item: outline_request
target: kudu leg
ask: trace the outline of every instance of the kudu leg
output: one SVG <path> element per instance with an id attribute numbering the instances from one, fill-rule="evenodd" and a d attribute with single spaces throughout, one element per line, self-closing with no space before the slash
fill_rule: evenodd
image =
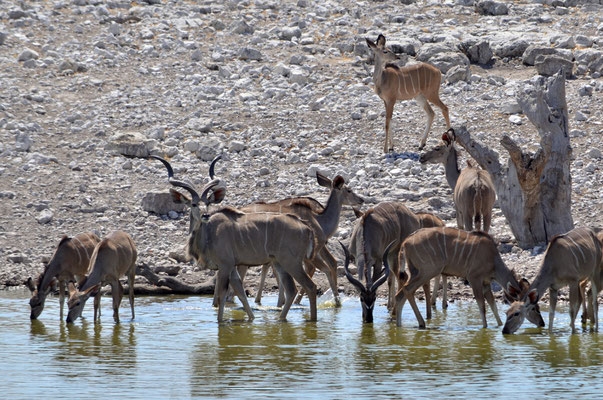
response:
<path id="1" fill-rule="evenodd" d="M 433 307 L 436 308 L 437 295 L 439 290 L 441 275 L 439 275 L 434 278 L 433 290 L 431 300 L 431 302 L 430 302 Z"/>
<path id="2" fill-rule="evenodd" d="M 423 285 L 423 289 L 426 303 L 426 319 L 430 320 L 432 318 L 431 301 L 430 282 L 431 281 L 427 281 L 427 283 Z"/>
<path id="3" fill-rule="evenodd" d="M 132 266 L 128 275 L 129 294 L 129 298 L 131 310 L 132 320 L 136 319 L 135 318 L 134 305 L 134 291 L 135 269 L 135 265 L 132 265 Z"/>
<path id="4" fill-rule="evenodd" d="M 448 107 L 440 100 L 438 92 L 435 92 L 437 93 L 427 95 L 426 98 L 441 110 L 443 116 L 446 122 L 447 129 L 451 128 L 450 127 L 450 124 L 449 111 Z"/>
<path id="5" fill-rule="evenodd" d="M 487 233 L 488 233 L 491 225 L 491 213 L 485 213 L 483 216 L 483 231 Z"/>
<path id="6" fill-rule="evenodd" d="M 590 292 L 591 294 L 589 298 L 591 306 L 592 309 L 590 314 L 591 318 L 591 322 L 594 322 L 594 328 L 597 333 L 598 331 L 598 294 L 601 289 L 599 286 L 601 279 L 597 280 L 597 279 L 591 281 L 591 287 Z"/>
<path id="7" fill-rule="evenodd" d="M 473 291 L 476 302 L 477 302 L 482 320 L 482 324 L 483 328 L 487 328 L 486 307 L 483 288 L 484 286 L 482 282 L 473 280 L 475 281 L 468 281 Z"/>
<path id="8" fill-rule="evenodd" d="M 556 306 L 558 297 L 558 292 L 556 289 L 550 288 L 549 291 L 549 308 L 550 306 L 549 313 L 549 331 L 552 331 L 555 311 Z"/>
<path id="9" fill-rule="evenodd" d="M 312 278 L 317 268 L 316 267 L 311 261 L 306 261 L 305 263 L 304 261 L 304 266 L 305 270 L 308 275 L 308 276 Z M 298 292 L 297 296 L 294 301 L 294 304 L 300 304 L 303 297 L 305 293 L 305 291 L 302 287 Z M 330 280 L 329 274 L 327 271 L 327 276 Z"/>
<path id="10" fill-rule="evenodd" d="M 60 312 L 60 320 L 64 319 L 63 318 L 64 309 L 65 295 L 66 284 L 64 280 L 59 280 L 59 292 Z"/>
<path id="11" fill-rule="evenodd" d="M 569 290 L 570 312 L 570 322 L 572 333 L 575 333 L 575 320 L 579 311 L 580 307 L 581 300 L 580 289 L 579 284 L 570 284 Z"/>
<path id="12" fill-rule="evenodd" d="M 503 323 L 499 315 L 494 297 L 489 284 L 483 286 L 483 289 L 484 295 L 488 304 L 494 315 L 497 322 L 498 326 L 501 326 Z"/>
<path id="13" fill-rule="evenodd" d="M 285 320 L 297 292 L 295 284 L 290 274 L 283 270 L 280 266 L 278 267 L 274 266 L 279 276 L 280 283 L 285 293 L 285 301 L 282 307 L 281 312 L 279 319 L 283 321 Z"/>
<path id="14" fill-rule="evenodd" d="M 98 317 L 99 322 L 100 321 L 101 313 L 100 304 L 101 298 L 101 294 L 100 289 L 96 295 L 95 294 L 94 301 L 94 314 L 93 321 L 96 322 Z"/>
<path id="15" fill-rule="evenodd" d="M 242 280 L 237 269 L 236 268 L 231 271 L 230 277 L 230 284 L 234 291 L 234 292 L 239 298 L 250 320 L 254 320 L 254 315 L 250 306 L 247 299 L 244 287 L 243 286 Z"/>
<path id="16" fill-rule="evenodd" d="M 256 304 L 261 304 L 261 300 L 264 284 L 265 286 L 265 281 L 270 265 L 266 264 L 262 266 L 260 281 L 257 290 L 255 301 Z"/>
<path id="17" fill-rule="evenodd" d="M 445 275 L 441 275 L 442 285 L 442 309 L 446 309 L 448 307 L 447 296 L 447 291 L 448 287 L 447 282 L 447 276 Z"/>
<path id="18" fill-rule="evenodd" d="M 214 297 L 217 297 L 218 307 L 218 321 L 219 323 L 223 321 L 224 310 L 226 293 L 228 289 L 229 285 L 229 279 L 230 273 L 235 267 L 234 265 L 229 268 L 220 268 L 216 277 L 216 281 Z"/>
<path id="19" fill-rule="evenodd" d="M 115 323 L 120 323 L 119 316 L 119 306 L 120 306 L 124 291 L 123 287 L 119 281 L 115 279 L 115 281 L 111 283 L 112 292 L 113 308 L 113 317 Z"/>
<path id="20" fill-rule="evenodd" d="M 390 150 L 393 151 L 393 147 L 392 142 L 390 130 L 390 125 L 393 114 L 394 107 L 395 103 L 395 100 L 391 101 L 384 101 L 386 111 L 385 132 L 385 136 L 384 153 L 388 153 Z"/>
<path id="21" fill-rule="evenodd" d="M 427 115 L 427 121 L 425 130 L 422 138 L 420 143 L 419 150 L 423 149 L 426 143 L 427 137 L 432 125 L 435 115 L 435 114 L 432 108 L 429 104 L 426 98 L 422 95 L 418 95 L 415 99 L 416 99 L 418 103 L 422 106 Z"/>
<path id="22" fill-rule="evenodd" d="M 337 283 L 337 261 L 331 253 L 327 250 L 326 245 L 319 253 L 318 257 L 327 267 L 328 265 L 328 270 L 324 271 L 327 275 L 329 282 L 330 287 L 334 297 L 336 307 L 341 307 L 341 302 L 339 296 L 338 288 Z"/>
<path id="23" fill-rule="evenodd" d="M 310 305 L 310 321 L 317 321 L 317 293 L 316 286 L 314 283 L 302 268 L 292 268 L 289 273 L 300 285 L 306 292 Z"/>

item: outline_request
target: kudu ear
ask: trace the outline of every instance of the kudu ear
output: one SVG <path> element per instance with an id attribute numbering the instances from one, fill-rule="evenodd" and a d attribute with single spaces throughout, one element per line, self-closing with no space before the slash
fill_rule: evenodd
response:
<path id="1" fill-rule="evenodd" d="M 359 208 L 353 207 L 352 208 L 356 218 L 360 218 L 365 214 Z"/>
<path id="2" fill-rule="evenodd" d="M 100 290 L 101 286 L 100 284 L 97 284 L 89 288 L 82 292 L 83 295 L 88 296 L 96 296 Z"/>
<path id="3" fill-rule="evenodd" d="M 191 205 L 191 198 L 183 194 L 172 188 L 169 189 L 169 190 L 172 197 L 172 201 L 175 203 L 181 204 L 179 203 L 185 204 L 190 207 Z"/>
<path id="4" fill-rule="evenodd" d="M 333 187 L 338 188 L 336 189 L 341 189 L 345 183 L 345 179 L 341 176 L 337 175 L 333 181 Z"/>
<path id="5" fill-rule="evenodd" d="M 512 285 L 510 281 L 509 283 L 508 281 L 506 289 L 504 291 L 505 297 L 509 303 L 511 303 L 518 300 L 519 300 L 522 290 Z"/>
<path id="6" fill-rule="evenodd" d="M 384 35 L 380 34 L 377 39 L 376 45 L 379 47 L 384 47 L 386 42 L 386 39 Z"/>
<path id="7" fill-rule="evenodd" d="M 375 43 L 369 39 L 367 38 L 365 38 L 367 44 L 369 48 L 373 49 L 377 47 Z"/>
<path id="8" fill-rule="evenodd" d="M 31 292 L 34 292 L 36 289 L 35 284 L 32 278 L 30 276 L 25 283 L 25 284 Z"/>
<path id="9" fill-rule="evenodd" d="M 537 289 L 533 289 L 527 293 L 527 298 L 531 304 L 535 304 L 538 302 L 539 298 L 539 297 Z"/>
<path id="10" fill-rule="evenodd" d="M 68 288 L 69 297 L 72 297 L 77 291 L 76 287 L 75 286 L 74 282 L 70 281 L 68 283 L 67 289 Z"/>
<path id="11" fill-rule="evenodd" d="M 317 181 L 319 185 L 324 187 L 331 188 L 332 186 L 332 180 L 318 172 L 316 172 L 316 175 Z"/>

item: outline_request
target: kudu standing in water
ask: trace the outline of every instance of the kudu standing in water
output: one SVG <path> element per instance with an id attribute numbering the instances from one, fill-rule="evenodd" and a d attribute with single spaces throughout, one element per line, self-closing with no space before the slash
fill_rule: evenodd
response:
<path id="1" fill-rule="evenodd" d="M 187 252 L 188 256 L 207 268 L 219 270 L 215 288 L 218 293 L 218 322 L 223 321 L 223 316 L 226 293 L 230 283 L 241 301 L 250 319 L 255 318 L 250 308 L 236 265 L 255 266 L 269 263 L 273 264 L 285 289 L 285 304 L 282 309 L 280 318 L 285 320 L 296 293 L 294 279 L 306 290 L 310 303 L 310 319 L 314 322 L 317 318 L 316 295 L 316 286 L 303 269 L 303 260 L 314 258 L 317 245 L 313 230 L 302 220 L 292 214 L 262 213 L 244 213 L 231 207 L 225 207 L 212 213 L 202 213 L 199 207 L 200 201 L 207 207 L 224 199 L 225 190 L 213 191 L 219 181 L 215 179 L 207 184 L 199 195 L 190 184 L 169 178 L 169 182 L 174 186 L 187 190 L 191 195 L 188 205 L 190 206 L 190 225 Z"/>
<path id="2" fill-rule="evenodd" d="M 94 322 L 100 315 L 100 303 L 101 295 L 100 290 L 103 285 L 110 284 L 113 301 L 113 317 L 115 322 L 119 324 L 119 308 L 123 295 L 124 290 L 119 280 L 124 274 L 128 278 L 130 306 L 133 320 L 135 318 L 134 309 L 134 282 L 136 266 L 137 252 L 135 245 L 130 236 L 122 231 L 114 231 L 105 237 L 101 242 L 97 244 L 91 257 L 88 275 L 78 290 L 73 282 L 69 282 L 69 290 L 70 296 L 68 302 L 69 312 L 67 318 L 68 323 L 74 322 L 79 317 L 88 298 L 94 295 Z"/>
<path id="3" fill-rule="evenodd" d="M 459 170 L 457 150 L 454 145 L 455 135 L 453 129 L 449 129 L 442 137 L 444 143 L 421 155 L 420 163 L 441 163 L 445 165 L 446 178 L 453 192 L 453 196 L 457 217 L 458 228 L 470 231 L 474 228 L 473 224 L 475 221 L 475 229 L 488 232 L 491 224 L 492 211 L 496 196 L 494 186 L 488 172 L 478 167 L 473 167 L 470 163 L 463 171 Z"/>
<path id="4" fill-rule="evenodd" d="M 584 280 L 590 281 L 594 293 L 598 293 L 600 284 L 602 251 L 601 242 L 590 228 L 576 228 L 566 233 L 554 236 L 548 245 L 538 273 L 525 294 L 512 303 L 508 311 L 503 333 L 510 334 L 519 329 L 525 318 L 534 312 L 538 305 L 539 298 L 549 289 L 549 331 L 553 328 L 554 317 L 559 288 L 569 285 L 570 316 L 572 332 L 575 332 L 575 320 L 579 310 L 582 296 L 580 285 Z M 598 330 L 598 309 L 597 296 L 593 296 L 592 303 L 595 330 Z"/>
<path id="5" fill-rule="evenodd" d="M 460 277 L 466 279 L 470 284 L 479 307 L 482 320 L 483 328 L 487 327 L 485 300 L 487 301 L 496 319 L 498 326 L 502 324 L 490 286 L 492 279 L 504 287 L 511 286 L 519 290 L 520 286 L 512 271 L 507 268 L 500 256 L 495 242 L 486 232 L 468 232 L 456 229 L 443 227 L 421 229 L 412 234 L 403 242 L 401 251 L 405 258 L 410 275 L 409 279 L 396 295 L 397 325 L 401 326 L 402 309 L 405 301 L 409 301 L 417 319 L 420 328 L 425 328 L 425 323 L 419 311 L 414 298 L 415 291 L 436 276 L 441 274 Z"/>
<path id="6" fill-rule="evenodd" d="M 393 150 L 392 139 L 390 133 L 390 123 L 392 118 L 395 103 L 399 100 L 409 100 L 414 98 L 424 109 L 427 115 L 427 122 L 424 134 L 421 140 L 419 149 L 424 148 L 435 114 L 429 103 L 430 102 L 440 108 L 446 121 L 447 128 L 450 128 L 450 124 L 448 108 L 439 98 L 439 92 L 441 81 L 441 70 L 427 63 L 420 63 L 399 68 L 394 62 L 400 58 L 389 49 L 385 47 L 386 40 L 384 36 L 380 34 L 377 39 L 376 43 L 367 38 L 367 44 L 374 55 L 374 70 L 373 74 L 374 90 L 384 102 L 386 112 L 384 153 Z"/>
<path id="7" fill-rule="evenodd" d="M 72 239 L 67 236 L 63 236 L 53 256 L 46 266 L 44 270 L 39 276 L 35 285 L 31 278 L 28 279 L 27 284 L 28 288 L 33 292 L 30 301 L 31 312 L 30 319 L 37 319 L 42 312 L 44 307 L 45 300 L 55 282 L 58 281 L 59 291 L 60 313 L 60 319 L 63 318 L 65 291 L 67 282 L 77 279 L 83 279 L 87 273 L 91 257 L 95 247 L 100 241 L 97 235 L 91 232 L 87 232 L 76 235 Z"/>

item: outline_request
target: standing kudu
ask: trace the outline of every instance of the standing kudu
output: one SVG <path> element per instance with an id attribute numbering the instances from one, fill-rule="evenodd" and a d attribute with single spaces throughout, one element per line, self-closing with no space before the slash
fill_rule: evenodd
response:
<path id="1" fill-rule="evenodd" d="M 442 308 L 445 309 L 448 307 L 447 300 L 447 275 L 439 275 L 434 278 L 433 290 L 431 298 L 431 304 L 434 308 L 436 306 L 437 294 L 439 290 L 440 284 L 440 280 L 442 287 Z M 429 213 L 421 212 L 415 214 L 419 218 L 420 228 L 437 227 L 444 227 L 445 225 L 443 221 L 435 215 Z"/>
<path id="2" fill-rule="evenodd" d="M 225 207 L 212 213 L 201 213 L 199 206 L 201 201 L 206 207 L 221 200 L 224 196 L 224 189 L 212 193 L 218 182 L 217 178 L 206 184 L 200 196 L 190 184 L 169 178 L 169 182 L 174 186 L 187 190 L 191 194 L 190 203 L 190 226 L 187 249 L 188 256 L 207 268 L 219 270 L 215 288 L 218 293 L 218 322 L 223 321 L 224 306 L 227 289 L 230 283 L 241 301 L 250 319 L 255 318 L 250 308 L 236 265 L 254 266 L 272 263 L 276 270 L 285 290 L 285 304 L 282 309 L 280 318 L 284 320 L 293 302 L 296 291 L 294 279 L 306 290 L 310 304 L 310 319 L 314 322 L 317 318 L 316 295 L 316 286 L 303 269 L 303 259 L 312 259 L 315 255 L 316 242 L 313 230 L 302 220 L 292 214 L 262 213 L 244 213 L 231 207 Z"/>
<path id="3" fill-rule="evenodd" d="M 398 255 L 402 241 L 420 227 L 419 218 L 403 204 L 396 202 L 383 202 L 363 213 L 357 221 L 353 230 L 350 242 L 350 252 L 357 267 L 359 281 L 366 281 L 366 288 L 370 288 L 382 276 L 383 270 L 382 257 L 387 246 L 393 242 L 392 248 L 388 255 L 388 263 L 391 268 L 391 273 L 388 278 L 388 309 L 394 312 L 394 298 L 396 282 L 400 285 L 401 268 Z M 360 297 L 363 309 L 373 309 L 374 303 L 363 303 L 373 297 Z M 429 297 L 429 288 L 427 283 L 426 296 Z M 429 319 L 431 316 L 431 310 L 427 309 Z"/>
<path id="4" fill-rule="evenodd" d="M 575 320 L 579 310 L 582 296 L 580 285 L 584 280 L 589 280 L 591 284 L 593 293 L 598 293 L 601 276 L 602 243 L 590 228 L 576 228 L 566 233 L 554 236 L 549 243 L 538 273 L 526 292 L 520 298 L 517 293 L 510 293 L 516 299 L 508 310 L 503 333 L 514 333 L 521 325 L 525 318 L 537 310 L 538 301 L 546 289 L 549 289 L 549 331 L 553 328 L 554 317 L 559 288 L 569 285 L 570 316 L 572 332 L 575 332 Z M 598 309 L 597 296 L 593 296 L 592 303 L 595 330 L 598 330 Z"/>
<path id="5" fill-rule="evenodd" d="M 488 172 L 478 167 L 474 167 L 468 163 L 468 167 L 460 171 L 458 166 L 457 151 L 454 145 L 455 136 L 453 129 L 449 129 L 442 137 L 445 143 L 421 155 L 420 163 L 444 163 L 447 181 L 453 191 L 453 197 L 457 215 L 457 222 L 458 228 L 472 231 L 474 221 L 476 230 L 489 231 L 492 215 L 492 210 L 496 197 L 494 186 Z M 483 230 L 480 224 L 483 219 Z"/>
<path id="6" fill-rule="evenodd" d="M 460 277 L 466 279 L 471 286 L 481 314 L 483 327 L 487 327 L 485 300 L 487 301 L 496 319 L 498 326 L 502 324 L 490 286 L 492 279 L 504 287 L 510 286 L 519 289 L 519 284 L 512 271 L 507 268 L 500 256 L 494 240 L 485 232 L 468 232 L 456 229 L 443 227 L 421 229 L 409 236 L 402 244 L 402 250 L 410 275 L 409 279 L 396 295 L 397 313 L 397 326 L 401 326 L 402 309 L 405 301 L 409 301 L 417 319 L 420 328 L 425 328 L 425 323 L 419 311 L 414 298 L 415 291 L 435 277 L 440 274 Z"/>
<path id="7" fill-rule="evenodd" d="M 414 98 L 424 109 L 427 115 L 427 122 L 425 131 L 420 143 L 421 150 L 425 145 L 435 114 L 429 103 L 430 102 L 440 108 L 445 119 L 448 129 L 450 125 L 448 107 L 439 99 L 439 92 L 441 81 L 441 70 L 429 64 L 423 63 L 402 67 L 398 67 L 394 62 L 400 58 L 385 46 L 386 40 L 384 36 L 380 34 L 375 43 L 366 38 L 367 44 L 374 55 L 374 64 L 373 81 L 375 86 L 374 90 L 384 102 L 386 112 L 384 153 L 393 150 L 392 139 L 390 133 L 390 123 L 392 118 L 395 103 L 399 100 L 409 100 Z"/>
<path id="8" fill-rule="evenodd" d="M 308 274 L 312 276 L 317 268 L 326 274 L 337 305 L 340 305 L 337 283 L 337 262 L 326 246 L 327 241 L 335 232 L 338 226 L 342 205 L 361 205 L 365 201 L 345 185 L 343 176 L 336 176 L 333 181 L 317 172 L 317 178 L 319 185 L 331 188 L 326 207 L 320 210 L 315 199 L 287 199 L 271 203 L 255 203 L 239 209 L 244 212 L 267 212 L 288 213 L 298 216 L 312 228 L 317 239 L 316 257 L 306 261 Z M 301 301 L 301 292 L 299 299 Z"/>
<path id="9" fill-rule="evenodd" d="M 593 294 L 593 289 L 591 285 L 586 292 L 586 286 L 589 280 L 585 280 L 581 283 L 582 305 L 583 306 L 582 323 L 586 324 L 589 319 L 593 323 L 595 322 L 593 306 L 593 296 L 597 297 L 599 293 Z M 601 262 L 598 285 L 597 286 L 597 290 L 600 292 L 603 288 L 603 256 Z M 597 230 L 597 237 L 601 244 L 603 250 L 603 230 Z"/>
<path id="10" fill-rule="evenodd" d="M 60 313 L 60 318 L 63 318 L 65 291 L 67 282 L 76 279 L 82 279 L 86 274 L 88 270 L 90 259 L 95 247 L 100 240 L 95 234 L 91 232 L 79 234 L 71 238 L 63 236 L 53 256 L 43 271 L 39 276 L 35 285 L 30 277 L 26 284 L 32 292 L 32 296 L 30 300 L 31 313 L 29 318 L 37 319 L 42 312 L 44 307 L 45 300 L 51 289 L 55 281 L 58 281 L 59 291 Z"/>
<path id="11" fill-rule="evenodd" d="M 73 282 L 69 282 L 69 290 L 70 296 L 68 302 L 69 311 L 67 318 L 68 323 L 74 322 L 81 314 L 86 301 L 90 296 L 94 296 L 94 322 L 100 314 L 101 287 L 107 284 L 111 284 L 111 292 L 113 300 L 113 317 L 115 322 L 119 324 L 119 310 L 124 290 L 119 280 L 124 274 L 128 278 L 130 306 L 133 320 L 135 318 L 134 309 L 134 282 L 136 266 L 137 252 L 135 245 L 130 236 L 122 231 L 114 231 L 108 235 L 100 242 L 96 246 L 90 260 L 89 274 L 78 290 Z"/>

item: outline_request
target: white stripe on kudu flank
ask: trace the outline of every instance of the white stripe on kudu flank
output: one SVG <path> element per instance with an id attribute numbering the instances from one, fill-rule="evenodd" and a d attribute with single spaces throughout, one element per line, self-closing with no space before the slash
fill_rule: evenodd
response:
<path id="1" fill-rule="evenodd" d="M 447 244 L 445 232 L 445 227 L 442 227 L 441 230 L 442 234 L 443 244 L 444 251 L 443 251 L 446 258 L 447 259 L 448 259 L 447 252 L 447 248 L 446 244 Z"/>
<path id="2" fill-rule="evenodd" d="M 455 242 L 454 253 L 451 259 L 450 258 L 450 262 L 453 262 L 456 257 L 457 252 L 458 244 L 460 240 L 460 236 L 461 232 L 459 229 L 457 232 L 457 239 Z"/>
<path id="3" fill-rule="evenodd" d="M 471 254 L 473 250 L 474 246 L 473 245 L 476 239 L 476 237 L 473 237 L 473 239 L 470 244 L 470 247 L 468 255 L 466 258 L 465 265 L 465 269 L 467 269 L 468 264 L 470 260 Z"/>
<path id="4" fill-rule="evenodd" d="M 413 74 L 411 73 L 408 74 L 408 75 L 410 78 L 413 90 L 413 93 L 416 93 L 417 91 L 415 86 Z"/>
<path id="5" fill-rule="evenodd" d="M 584 261 L 586 261 L 586 258 L 583 251 L 582 250 L 581 246 L 572 239 L 571 237 L 567 236 L 566 237 L 567 239 L 571 241 L 574 245 L 580 252 Z M 571 251 L 571 246 L 570 249 Z M 573 249 L 572 252 L 573 254 Z"/>

